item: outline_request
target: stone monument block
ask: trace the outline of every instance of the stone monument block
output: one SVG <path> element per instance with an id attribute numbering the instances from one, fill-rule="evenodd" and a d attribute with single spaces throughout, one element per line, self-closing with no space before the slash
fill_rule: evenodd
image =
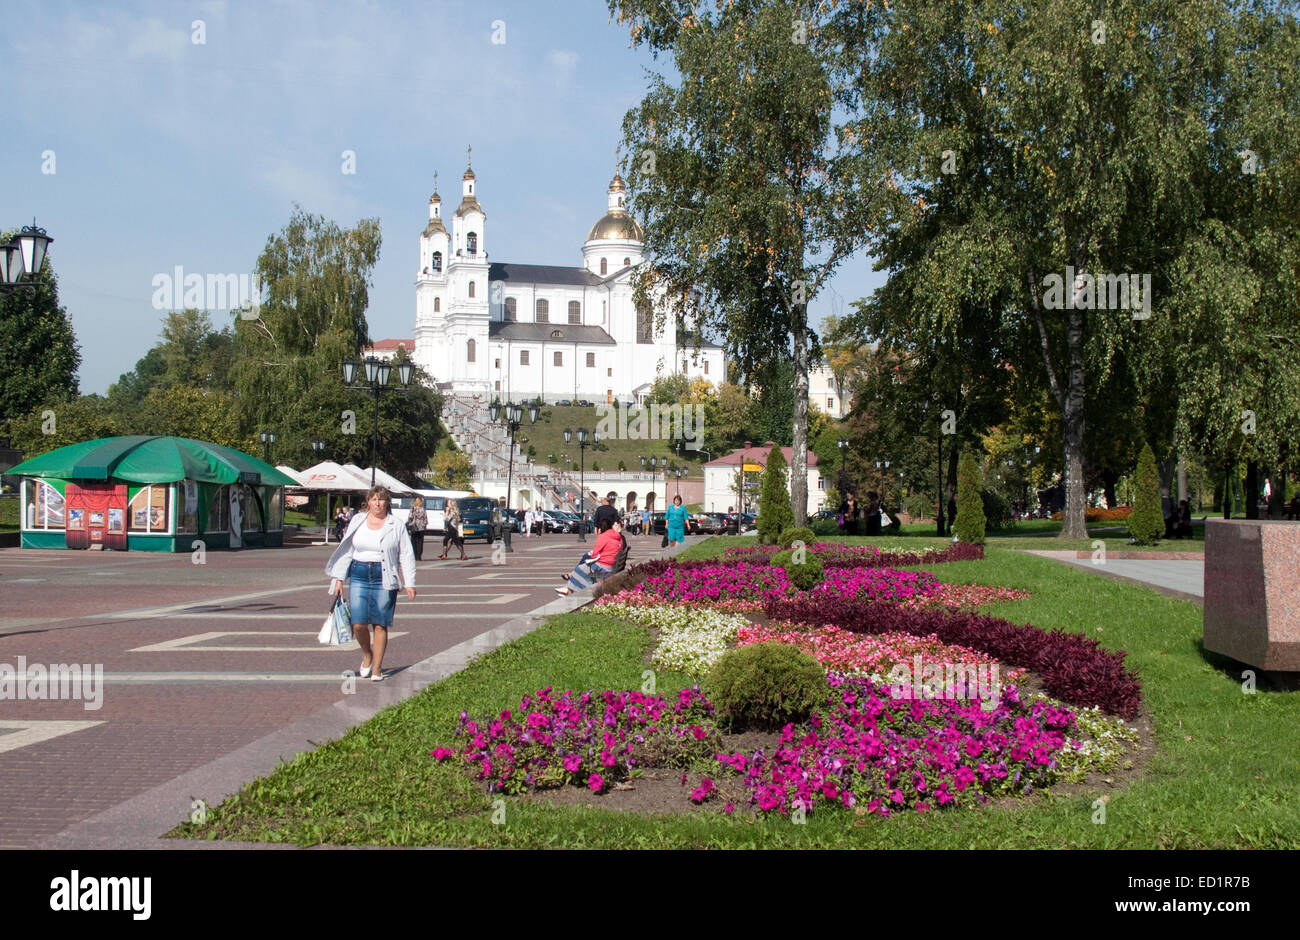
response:
<path id="1" fill-rule="evenodd" d="M 1209 519 L 1206 524 L 1205 543 L 1203 641 L 1206 649 L 1267 671 L 1300 672 L 1300 523 L 1275 520 Z"/>

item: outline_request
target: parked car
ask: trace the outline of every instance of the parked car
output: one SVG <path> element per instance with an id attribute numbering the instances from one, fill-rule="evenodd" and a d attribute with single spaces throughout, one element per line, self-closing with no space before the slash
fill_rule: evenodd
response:
<path id="1" fill-rule="evenodd" d="M 567 532 L 576 533 L 581 529 L 588 533 L 594 532 L 594 525 L 590 516 L 584 518 L 575 512 L 565 512 L 560 514 L 567 519 L 570 524 Z"/>
<path id="2" fill-rule="evenodd" d="M 503 537 L 505 524 L 503 512 L 495 500 L 484 497 L 467 497 L 459 499 L 459 504 L 465 540 L 484 539 L 489 545 Z"/>
<path id="3" fill-rule="evenodd" d="M 578 400 L 575 404 L 580 407 L 594 407 L 594 405 L 591 401 L 585 400 Z"/>
<path id="4" fill-rule="evenodd" d="M 747 513 L 742 514 L 733 512 L 724 515 L 724 526 L 727 531 L 736 531 L 736 520 L 739 515 L 740 521 L 739 531 L 743 533 L 756 527 L 757 514 Z"/>
<path id="5" fill-rule="evenodd" d="M 561 400 L 554 403 L 559 407 L 567 407 L 572 406 L 573 402 L 569 400 Z"/>

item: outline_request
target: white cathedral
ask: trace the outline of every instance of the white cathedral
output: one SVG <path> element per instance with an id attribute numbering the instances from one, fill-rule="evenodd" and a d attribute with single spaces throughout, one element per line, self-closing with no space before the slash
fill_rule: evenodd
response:
<path id="1" fill-rule="evenodd" d="M 607 212 L 594 224 L 582 249 L 583 264 L 576 267 L 489 262 L 486 215 L 477 198 L 475 174 L 470 166 L 463 175 L 461 202 L 452 215 L 451 233 L 445 227 L 437 188 L 429 200 L 429 221 L 420 239 L 414 359 L 447 391 L 507 400 L 586 401 L 598 404 L 644 400 L 657 376 L 681 373 L 720 384 L 725 378 L 725 359 L 721 346 L 678 336 L 670 318 L 664 330 L 655 331 L 653 310 L 635 308 L 631 278 L 643 259 L 643 230 L 625 209 L 626 185 L 616 174 L 609 185 Z"/>

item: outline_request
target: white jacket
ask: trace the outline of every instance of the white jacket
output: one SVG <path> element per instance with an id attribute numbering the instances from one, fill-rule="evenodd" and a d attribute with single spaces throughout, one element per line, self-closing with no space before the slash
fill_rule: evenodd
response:
<path id="1" fill-rule="evenodd" d="M 402 587 L 415 588 L 415 557 L 409 534 L 394 514 L 390 512 L 380 533 L 383 586 L 384 590 L 395 590 Z M 368 517 L 368 513 L 358 513 L 351 522 L 342 540 L 326 565 L 326 573 L 333 579 L 342 581 L 347 579 L 350 565 L 353 559 L 353 545 L 355 533 Z M 401 585 L 398 578 L 400 566 Z"/>

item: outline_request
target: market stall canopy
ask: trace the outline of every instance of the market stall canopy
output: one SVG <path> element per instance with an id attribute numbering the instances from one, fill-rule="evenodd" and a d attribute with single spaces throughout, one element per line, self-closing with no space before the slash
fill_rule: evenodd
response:
<path id="1" fill-rule="evenodd" d="M 386 486 L 394 496 L 406 496 L 415 494 L 415 490 L 378 468 L 374 468 L 373 473 L 376 484 Z M 363 469 L 355 465 L 349 464 L 344 466 L 355 475 L 367 481 L 371 479 L 372 471 L 368 469 Z"/>
<path id="2" fill-rule="evenodd" d="M 71 480 L 115 480 L 138 483 L 165 483 L 188 479 L 200 482 L 220 484 L 238 483 L 269 486 L 293 486 L 297 481 L 257 458 L 221 445 L 178 437 L 134 435 L 100 439 L 66 446 L 27 460 L 7 471 L 14 475 Z"/>
<path id="3" fill-rule="evenodd" d="M 298 476 L 304 489 L 321 491 L 342 492 L 369 491 L 368 479 L 362 479 L 333 461 L 324 461 L 312 467 L 304 470 Z"/>
<path id="4" fill-rule="evenodd" d="M 294 480 L 297 486 L 302 486 L 302 479 L 298 472 L 292 468 L 286 465 L 278 465 L 276 469 Z"/>

